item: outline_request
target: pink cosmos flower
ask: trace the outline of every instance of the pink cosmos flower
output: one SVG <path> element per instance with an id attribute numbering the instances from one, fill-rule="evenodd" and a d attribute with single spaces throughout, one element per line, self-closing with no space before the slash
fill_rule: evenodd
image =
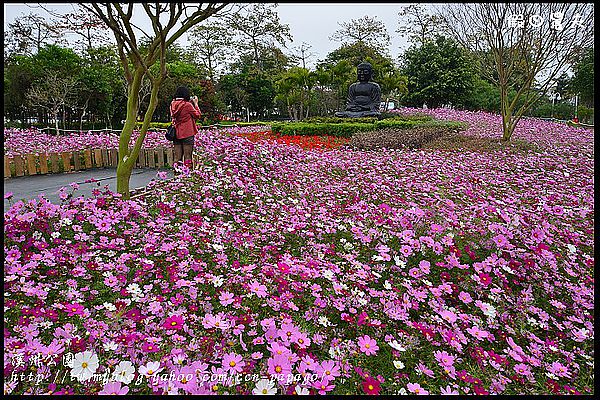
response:
<path id="1" fill-rule="evenodd" d="M 336 377 L 340 376 L 340 367 L 332 360 L 328 360 L 322 362 L 316 366 L 315 371 L 316 374 L 322 377 L 323 380 L 331 381 Z"/>
<path id="2" fill-rule="evenodd" d="M 425 275 L 429 274 L 430 270 L 430 262 L 426 260 L 421 260 L 419 263 L 419 267 L 422 273 Z"/>
<path id="3" fill-rule="evenodd" d="M 441 388 L 441 395 L 458 395 L 460 394 L 457 390 L 453 389 L 450 385 L 448 385 L 444 388 Z"/>
<path id="4" fill-rule="evenodd" d="M 552 363 L 548 369 L 548 371 L 555 375 L 559 377 L 563 377 L 570 378 L 571 376 L 570 372 L 569 372 L 568 368 L 559 362 L 556 361 Z"/>
<path id="5" fill-rule="evenodd" d="M 453 366 L 456 357 L 453 356 L 449 354 L 445 351 L 437 351 L 433 353 L 435 358 L 442 367 L 448 367 Z"/>
<path id="6" fill-rule="evenodd" d="M 375 355 L 379 349 L 379 348 L 375 340 L 366 335 L 363 336 L 358 338 L 358 344 L 360 351 L 366 354 L 367 355 Z"/>
<path id="7" fill-rule="evenodd" d="M 286 376 L 291 373 L 291 366 L 287 356 L 283 355 L 275 355 L 267 360 L 268 372 L 271 375 L 278 375 L 282 374 Z"/>
<path id="8" fill-rule="evenodd" d="M 321 379 L 314 382 L 313 383 L 313 388 L 317 389 L 317 390 L 320 395 L 324 395 L 335 388 L 335 386 L 325 379 Z"/>
<path id="9" fill-rule="evenodd" d="M 466 304 L 471 303 L 473 300 L 469 293 L 462 291 L 461 291 L 458 297 L 462 301 Z"/>
<path id="10" fill-rule="evenodd" d="M 267 296 L 266 286 L 256 281 L 252 281 L 249 288 L 251 293 L 255 293 L 259 298 L 263 298 Z"/>
<path id="11" fill-rule="evenodd" d="M 531 369 L 528 365 L 523 363 L 519 363 L 514 366 L 514 371 L 520 375 L 527 376 L 531 376 Z"/>
<path id="12" fill-rule="evenodd" d="M 289 343 L 294 335 L 298 333 L 299 333 L 299 329 L 293 324 L 289 323 L 283 323 L 281 327 L 282 328 L 278 330 L 278 336 L 282 339 L 284 343 Z"/>
<path id="13" fill-rule="evenodd" d="M 291 341 L 296 344 L 299 348 L 304 349 L 309 347 L 311 343 L 309 336 L 299 331 L 297 333 L 292 336 Z"/>
<path id="14" fill-rule="evenodd" d="M 471 334 L 473 336 L 480 340 L 482 340 L 488 337 L 488 332 L 480 329 L 479 327 L 475 325 L 471 328 L 467 328 L 467 332 Z"/>
<path id="15" fill-rule="evenodd" d="M 423 388 L 417 383 L 414 384 L 409 382 L 407 385 L 407 389 L 409 392 L 414 393 L 418 395 L 425 395 L 429 394 L 429 392 Z"/>
<path id="16" fill-rule="evenodd" d="M 503 235 L 499 234 L 493 238 L 493 240 L 499 249 L 500 248 L 506 248 L 509 243 L 507 238 Z"/>
<path id="17" fill-rule="evenodd" d="M 129 390 L 128 386 L 121 386 L 121 382 L 108 382 L 110 383 L 106 383 L 102 390 L 103 391 L 98 392 L 99 395 L 123 395 L 128 394 Z"/>
<path id="18" fill-rule="evenodd" d="M 241 373 L 245 364 L 242 356 L 234 353 L 228 353 L 223 356 L 222 365 L 224 371 L 231 374 L 236 373 Z"/>
<path id="19" fill-rule="evenodd" d="M 456 314 L 451 311 L 447 310 L 443 310 L 439 313 L 442 318 L 450 323 L 454 323 L 458 318 Z"/>
<path id="20" fill-rule="evenodd" d="M 234 302 L 234 296 L 232 293 L 225 291 L 219 295 L 219 300 L 221 305 L 226 306 Z"/>

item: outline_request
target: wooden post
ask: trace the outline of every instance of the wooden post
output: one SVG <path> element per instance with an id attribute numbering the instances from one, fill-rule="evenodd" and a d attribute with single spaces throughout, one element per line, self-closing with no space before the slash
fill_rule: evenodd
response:
<path id="1" fill-rule="evenodd" d="M 84 150 L 85 168 L 88 169 L 92 168 L 92 156 L 91 151 L 90 149 L 86 149 Z"/>
<path id="2" fill-rule="evenodd" d="M 148 161 L 150 169 L 151 168 L 155 168 L 155 160 L 156 150 L 154 149 L 148 149 L 147 151 L 148 157 Z"/>
<path id="3" fill-rule="evenodd" d="M 159 149 L 158 147 L 158 165 L 157 163 L 158 168 L 160 168 L 164 166 L 164 150 L 161 146 Z"/>
<path id="4" fill-rule="evenodd" d="M 62 158 L 63 162 L 64 172 L 70 172 L 71 170 L 71 153 L 67 152 L 63 152 L 62 154 Z"/>
<path id="5" fill-rule="evenodd" d="M 116 168 L 118 164 L 118 160 L 117 149 L 112 148 L 110 151 L 111 167 L 115 167 Z"/>
<path id="6" fill-rule="evenodd" d="M 40 167 L 40 174 L 47 174 L 48 172 L 48 162 L 47 155 L 46 153 L 42 153 L 39 155 Z"/>
<path id="7" fill-rule="evenodd" d="M 172 167 L 173 165 L 173 148 L 171 147 L 166 150 L 167 154 L 167 166 Z"/>
<path id="8" fill-rule="evenodd" d="M 9 157 L 5 155 L 4 158 L 4 176 L 5 178 L 9 178 L 11 177 L 10 164 L 10 159 Z"/>
<path id="9" fill-rule="evenodd" d="M 74 163 L 74 170 L 77 171 L 81 170 L 81 161 L 80 157 L 81 155 L 80 151 L 75 151 L 74 153 L 73 151 Z"/>
<path id="10" fill-rule="evenodd" d="M 145 151 L 142 147 L 142 149 L 140 149 L 138 159 L 139 165 L 141 168 L 146 167 L 146 162 Z"/>
<path id="11" fill-rule="evenodd" d="M 102 148 L 104 149 L 101 149 L 102 157 L 104 166 L 107 167 L 111 166 L 110 165 L 108 154 L 108 150 L 106 148 Z"/>
<path id="12" fill-rule="evenodd" d="M 102 161 L 101 149 L 94 149 L 94 162 L 96 167 L 101 167 L 103 166 Z"/>
<path id="13" fill-rule="evenodd" d="M 37 173 L 35 157 L 35 155 L 30 153 L 26 155 L 27 161 L 28 171 L 28 175 L 36 175 Z"/>
<path id="14" fill-rule="evenodd" d="M 58 158 L 58 154 L 56 153 L 51 153 L 50 155 L 52 172 L 54 173 L 58 173 L 59 171 Z"/>
<path id="15" fill-rule="evenodd" d="M 22 176 L 24 175 L 24 171 L 23 160 L 21 155 L 15 155 L 13 159 L 15 164 L 15 175 L 18 176 Z"/>

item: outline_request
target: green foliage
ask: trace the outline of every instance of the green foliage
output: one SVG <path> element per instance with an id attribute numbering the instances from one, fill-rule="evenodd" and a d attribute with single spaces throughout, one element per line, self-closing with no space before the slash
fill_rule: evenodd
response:
<path id="1" fill-rule="evenodd" d="M 533 106 L 529 112 L 529 115 L 536 117 L 550 118 L 554 118 L 564 120 L 568 120 L 573 118 L 575 110 L 573 105 L 568 103 L 560 102 L 556 102 L 553 108 L 552 102 L 545 98 Z"/>
<path id="2" fill-rule="evenodd" d="M 404 53 L 404 74 L 408 76 L 408 94 L 405 98 L 406 103 L 411 106 L 420 106 L 424 103 L 431 108 L 439 107 L 445 104 L 450 104 L 460 107 L 464 104 L 472 91 L 476 73 L 473 61 L 461 47 L 454 40 L 439 36 L 433 41 L 429 40 L 419 47 L 413 46 Z"/>
<path id="3" fill-rule="evenodd" d="M 380 129 L 392 128 L 399 129 L 410 129 L 418 126 L 427 127 L 447 127 L 457 129 L 465 129 L 464 123 L 429 120 L 429 121 L 414 119 L 416 120 L 402 119 L 385 119 L 372 122 L 349 122 L 327 123 L 310 123 L 306 122 L 288 123 L 272 123 L 271 128 L 273 133 L 284 135 L 331 136 L 350 138 L 355 132 L 370 131 Z"/>
<path id="4" fill-rule="evenodd" d="M 578 61 L 574 67 L 574 71 L 575 73 L 569 85 L 568 89 L 571 94 L 579 94 L 581 103 L 589 107 L 593 108 L 594 102 L 594 48 L 589 48 L 585 53 L 583 57 Z"/>

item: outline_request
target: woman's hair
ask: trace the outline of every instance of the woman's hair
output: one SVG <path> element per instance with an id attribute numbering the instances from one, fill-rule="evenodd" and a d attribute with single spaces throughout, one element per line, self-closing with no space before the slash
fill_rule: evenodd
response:
<path id="1" fill-rule="evenodd" d="M 174 97 L 175 98 L 182 98 L 186 100 L 186 101 L 190 101 L 190 92 L 188 88 L 184 86 L 179 86 L 176 90 Z"/>

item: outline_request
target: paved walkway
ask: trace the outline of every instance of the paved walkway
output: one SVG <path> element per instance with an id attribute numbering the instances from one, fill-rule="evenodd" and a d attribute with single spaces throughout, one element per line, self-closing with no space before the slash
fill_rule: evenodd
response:
<path id="1" fill-rule="evenodd" d="M 53 203 L 59 203 L 60 201 L 57 192 L 61 187 L 66 187 L 70 190 L 69 184 L 73 182 L 78 184 L 79 188 L 75 193 L 76 196 L 90 196 L 94 189 L 108 185 L 110 190 L 116 191 L 116 168 L 110 169 L 94 169 L 69 173 L 27 176 L 4 179 L 4 193 L 10 192 L 14 193 L 12 200 L 13 203 L 21 199 L 29 199 L 36 198 L 40 194 L 44 194 L 47 199 Z M 130 190 L 146 186 L 149 181 L 154 178 L 159 170 L 147 168 L 133 170 L 130 181 Z M 4 199 L 4 213 L 10 208 L 9 201 Z M 173 176 L 172 169 L 160 169 L 167 172 L 168 178 Z M 85 183 L 88 179 L 95 179 L 95 182 Z"/>

